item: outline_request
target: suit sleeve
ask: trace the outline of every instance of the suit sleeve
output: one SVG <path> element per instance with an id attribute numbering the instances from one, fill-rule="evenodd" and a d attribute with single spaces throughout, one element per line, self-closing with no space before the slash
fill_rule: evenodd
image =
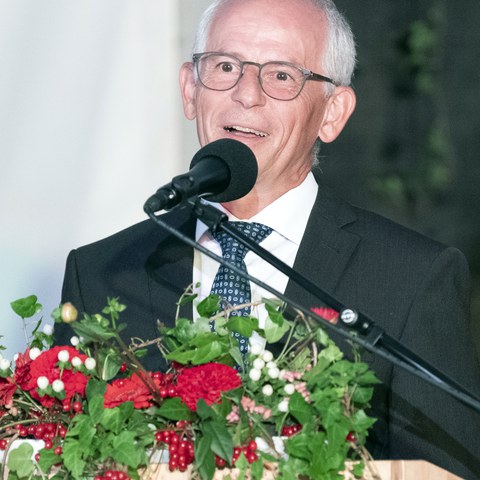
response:
<path id="1" fill-rule="evenodd" d="M 424 458 L 466 479 L 480 479 L 480 413 L 475 412 L 452 397 L 421 379 L 395 368 L 393 373 L 390 400 L 389 443 L 395 458 Z M 467 322 L 469 315 L 469 276 L 467 263 L 463 255 L 457 249 L 447 248 L 439 254 L 422 282 L 411 307 L 400 341 L 434 366 L 471 392 L 480 399 L 480 367 Z"/>
<path id="2" fill-rule="evenodd" d="M 76 250 L 72 250 L 69 254 L 67 259 L 62 291 L 61 303 L 71 302 L 76 308 L 80 315 L 85 309 L 81 291 L 79 275 L 77 269 L 76 254 Z M 62 323 L 55 325 L 55 343 L 61 345 L 70 345 L 70 339 L 74 333 L 69 325 Z"/>

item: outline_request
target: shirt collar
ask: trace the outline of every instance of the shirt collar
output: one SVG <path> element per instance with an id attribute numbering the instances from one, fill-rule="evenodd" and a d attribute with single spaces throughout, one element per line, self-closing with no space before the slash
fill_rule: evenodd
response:
<path id="1" fill-rule="evenodd" d="M 311 210 L 315 201 L 318 190 L 318 186 L 312 173 L 310 172 L 302 183 L 298 186 L 288 191 L 265 208 L 249 219 L 241 219 L 246 221 L 262 223 L 268 226 L 289 240 L 299 245 L 301 241 Z M 197 221 L 196 234 L 197 242 L 209 228 L 201 221 Z M 228 216 L 229 221 L 240 221 L 220 204 L 209 202 Z"/>

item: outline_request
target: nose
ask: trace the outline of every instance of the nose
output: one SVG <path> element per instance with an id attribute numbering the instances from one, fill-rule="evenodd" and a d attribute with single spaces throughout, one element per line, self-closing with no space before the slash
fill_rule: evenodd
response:
<path id="1" fill-rule="evenodd" d="M 259 65 L 253 62 L 245 62 L 243 68 L 242 74 L 240 79 L 232 91 L 232 99 L 242 104 L 246 108 L 251 108 L 255 106 L 263 106 L 266 102 L 266 96 L 264 93 L 260 84 L 259 73 Z"/>

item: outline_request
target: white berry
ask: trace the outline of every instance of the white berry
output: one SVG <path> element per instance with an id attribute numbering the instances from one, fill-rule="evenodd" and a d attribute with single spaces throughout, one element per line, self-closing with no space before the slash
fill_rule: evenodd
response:
<path id="1" fill-rule="evenodd" d="M 29 355 L 30 358 L 33 362 L 41 353 L 40 349 L 36 347 L 35 347 L 31 349 L 30 348 Z"/>
<path id="2" fill-rule="evenodd" d="M 48 378 L 44 376 L 40 376 L 37 380 L 37 385 L 39 389 L 43 390 L 47 388 L 49 384 L 49 382 Z"/>
<path id="3" fill-rule="evenodd" d="M 9 369 L 11 364 L 10 360 L 3 358 L 0 361 L 0 370 L 4 371 Z"/>
<path id="4" fill-rule="evenodd" d="M 43 333 L 46 335 L 51 336 L 53 334 L 54 330 L 54 329 L 53 325 L 49 324 L 45 324 L 43 327 Z"/>
<path id="5" fill-rule="evenodd" d="M 272 385 L 268 384 L 265 384 L 262 389 L 262 393 L 266 396 L 271 396 L 273 393 L 273 389 Z"/>
<path id="6" fill-rule="evenodd" d="M 77 368 L 81 366 L 82 364 L 82 360 L 77 356 L 76 356 L 72 358 L 71 363 L 73 367 Z"/>
<path id="7" fill-rule="evenodd" d="M 275 379 L 279 377 L 280 372 L 278 368 L 270 368 L 267 373 L 270 378 Z"/>
<path id="8" fill-rule="evenodd" d="M 288 400 L 285 399 L 280 402 L 278 406 L 278 410 L 283 413 L 288 412 L 289 403 Z"/>
<path id="9" fill-rule="evenodd" d="M 262 345 L 258 343 L 253 343 L 255 344 L 251 344 L 250 349 L 250 353 L 255 356 L 258 356 L 262 354 L 263 350 L 263 349 Z"/>
<path id="10" fill-rule="evenodd" d="M 262 356 L 263 360 L 266 362 L 271 362 L 273 359 L 273 353 L 267 350 L 265 350 Z"/>
<path id="11" fill-rule="evenodd" d="M 94 370 L 96 366 L 96 362 L 94 358 L 93 358 L 90 357 L 85 360 L 85 366 L 87 369 L 88 370 Z"/>
<path id="12" fill-rule="evenodd" d="M 64 383 L 62 380 L 58 379 L 56 380 L 54 380 L 52 384 L 52 389 L 56 392 L 58 393 L 63 391 L 64 389 Z"/>
<path id="13" fill-rule="evenodd" d="M 295 387 L 292 383 L 288 383 L 288 384 L 284 386 L 284 390 L 287 395 L 292 395 L 295 391 Z"/>
<path id="14" fill-rule="evenodd" d="M 253 362 L 253 367 L 256 369 L 261 370 L 265 366 L 265 362 L 261 359 L 263 358 L 256 358 Z"/>
<path id="15" fill-rule="evenodd" d="M 249 372 L 249 376 L 252 381 L 257 381 L 260 379 L 261 375 L 261 370 L 254 368 L 252 368 Z"/>
<path id="16" fill-rule="evenodd" d="M 66 350 L 62 350 L 58 353 L 58 357 L 57 357 L 60 362 L 66 362 L 69 360 L 70 356 L 68 351 Z"/>
<path id="17" fill-rule="evenodd" d="M 80 341 L 79 337 L 75 336 L 72 336 L 70 340 L 70 342 L 74 347 L 79 346 L 77 345 L 81 342 Z"/>

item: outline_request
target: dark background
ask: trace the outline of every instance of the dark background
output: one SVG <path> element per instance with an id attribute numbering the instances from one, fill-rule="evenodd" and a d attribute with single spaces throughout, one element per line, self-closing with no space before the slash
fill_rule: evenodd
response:
<path id="1" fill-rule="evenodd" d="M 332 145 L 323 145 L 321 163 L 325 180 L 351 202 L 379 213 L 449 245 L 459 247 L 468 258 L 473 278 L 472 305 L 472 328 L 480 354 L 480 165 L 480 0 L 364 0 L 336 0 L 337 4 L 351 22 L 358 48 L 358 65 L 353 84 L 357 94 L 357 109 L 341 136 Z"/>

